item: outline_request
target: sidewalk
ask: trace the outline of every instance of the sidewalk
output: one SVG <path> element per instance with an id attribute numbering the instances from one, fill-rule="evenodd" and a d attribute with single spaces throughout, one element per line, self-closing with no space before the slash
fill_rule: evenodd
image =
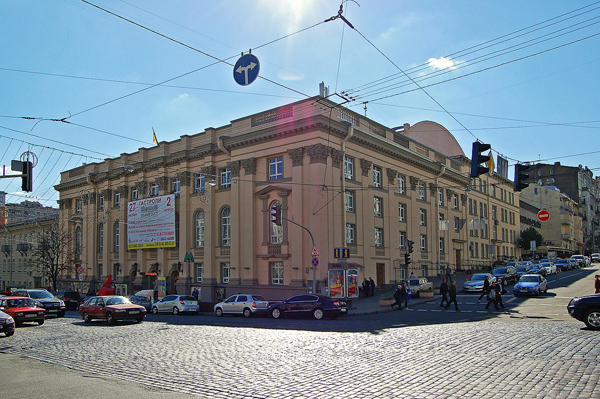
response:
<path id="1" fill-rule="evenodd" d="M 395 290 L 395 288 L 390 290 L 376 290 L 375 295 L 371 297 L 365 298 L 352 299 L 351 306 L 348 311 L 348 316 L 368 315 L 373 314 L 384 313 L 394 311 L 398 311 L 398 307 L 392 308 L 388 306 L 384 307 L 379 305 L 379 301 L 383 295 L 383 297 L 391 297 Z M 413 306 L 431 301 L 441 301 L 441 296 L 435 294 L 433 298 L 413 298 L 408 301 L 409 308 Z M 457 275 L 453 275 L 453 280 L 456 280 L 458 293 L 462 292 L 463 285 L 467 278 L 467 274 L 459 274 Z M 440 285 L 442 281 L 442 277 L 428 278 L 428 280 L 432 281 L 434 286 Z"/>

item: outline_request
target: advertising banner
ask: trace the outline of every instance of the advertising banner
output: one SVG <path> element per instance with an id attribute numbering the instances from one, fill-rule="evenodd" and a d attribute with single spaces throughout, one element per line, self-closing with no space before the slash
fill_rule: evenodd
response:
<path id="1" fill-rule="evenodd" d="M 328 272 L 329 297 L 334 298 L 344 298 L 344 271 L 340 269 L 330 269 Z"/>
<path id="2" fill-rule="evenodd" d="M 358 270 L 356 269 L 348 269 L 347 272 L 347 291 L 348 289 L 347 297 L 350 298 L 358 298 L 359 296 L 358 281 Z"/>
<path id="3" fill-rule="evenodd" d="M 166 295 L 166 277 L 158 277 L 157 281 L 157 285 L 158 297 L 160 299 L 164 298 Z"/>
<path id="4" fill-rule="evenodd" d="M 127 232 L 128 250 L 135 249 L 167 247 L 176 247 L 175 224 L 175 195 L 167 195 L 129 202 L 128 204 L 127 225 Z"/>

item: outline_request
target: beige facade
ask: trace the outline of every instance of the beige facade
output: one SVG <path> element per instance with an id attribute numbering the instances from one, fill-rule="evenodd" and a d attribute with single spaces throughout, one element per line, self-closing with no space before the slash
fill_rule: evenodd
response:
<path id="1" fill-rule="evenodd" d="M 336 263 L 334 248 L 350 248 L 349 263 L 358 267 L 360 279 L 372 276 L 378 285 L 394 284 L 412 271 L 419 275 L 436 275 L 447 266 L 461 270 L 487 267 L 501 257 L 519 257 L 516 242 L 519 226 L 519 201 L 512 189 L 512 182 L 495 174 L 477 179 L 468 179 L 470 160 L 454 153 L 452 158 L 416 140 L 318 97 L 232 121 L 229 125 L 172 141 L 115 158 L 63 172 L 58 186 L 61 224 L 74 234 L 77 229 L 84 233 L 79 265 L 85 273 L 68 277 L 100 282 L 110 273 L 116 283 L 126 285 L 129 291 L 154 288 L 158 278 L 165 277 L 168 292 L 185 292 L 193 286 L 201 287 L 201 300 L 212 301 L 224 293 L 257 292 L 272 300 L 307 290 L 313 278 L 311 237 L 300 225 L 311 231 L 320 264 L 315 271 L 319 292 L 325 292 L 328 265 Z M 127 250 L 127 203 L 133 200 L 169 194 L 176 194 L 177 247 Z M 457 141 L 446 129 L 432 122 L 421 122 L 420 127 L 426 135 L 428 124 L 438 132 L 438 143 L 444 135 L 454 148 Z M 271 206 L 280 202 L 284 219 L 281 228 L 271 223 Z M 415 242 L 410 271 L 403 268 L 407 239 Z M 193 253 L 194 262 L 184 262 L 186 253 Z"/>

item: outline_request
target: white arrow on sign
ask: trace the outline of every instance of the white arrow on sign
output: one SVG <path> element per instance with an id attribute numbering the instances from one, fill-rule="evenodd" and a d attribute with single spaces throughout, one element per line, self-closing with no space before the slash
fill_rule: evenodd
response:
<path id="1" fill-rule="evenodd" d="M 244 73 L 245 75 L 245 85 L 248 85 L 248 70 L 252 70 L 257 64 L 253 62 L 252 61 L 249 65 L 244 67 L 240 66 L 237 68 L 236 72 L 239 73 Z"/>

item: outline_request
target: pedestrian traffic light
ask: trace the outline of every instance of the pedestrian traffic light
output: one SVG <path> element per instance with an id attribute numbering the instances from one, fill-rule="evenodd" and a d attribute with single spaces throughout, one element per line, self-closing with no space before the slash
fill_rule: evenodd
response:
<path id="1" fill-rule="evenodd" d="M 407 241 L 408 249 L 408 253 L 412 253 L 413 251 L 413 249 L 414 241 L 409 240 Z"/>
<path id="2" fill-rule="evenodd" d="M 409 266 L 411 262 L 411 258 L 410 253 L 406 252 L 404 256 L 405 256 L 405 265 L 407 269 L 408 267 Z"/>
<path id="3" fill-rule="evenodd" d="M 528 186 L 530 184 L 523 182 L 530 176 L 524 172 L 532 166 L 518 163 L 515 165 L 514 180 L 514 191 L 516 192 L 520 191 Z"/>
<path id="4" fill-rule="evenodd" d="M 281 226 L 282 224 L 281 208 L 281 204 L 277 203 L 271 207 L 271 222 L 278 226 Z"/>
<path id="5" fill-rule="evenodd" d="M 471 167 L 470 178 L 477 178 L 478 176 L 489 172 L 489 167 L 483 166 L 490 160 L 490 156 L 482 154 L 483 152 L 491 149 L 491 145 L 482 143 L 478 141 L 474 142 L 473 141 L 471 162 Z"/>

